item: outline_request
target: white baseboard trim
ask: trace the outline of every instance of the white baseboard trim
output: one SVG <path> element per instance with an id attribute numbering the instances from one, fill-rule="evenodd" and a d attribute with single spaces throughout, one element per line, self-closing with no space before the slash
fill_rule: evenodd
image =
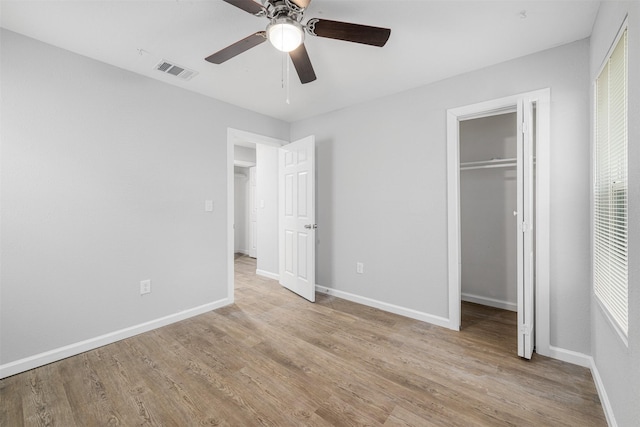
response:
<path id="1" fill-rule="evenodd" d="M 269 278 L 275 280 L 279 281 L 279 274 L 274 273 L 259 269 L 257 269 L 256 272 L 257 275 Z"/>
<path id="2" fill-rule="evenodd" d="M 590 359 L 591 364 L 590 366 L 592 375 L 603 409 L 609 427 L 617 427 L 618 425 L 615 419 L 612 407 L 605 389 L 604 384 L 598 370 L 594 360 L 591 356 Z"/>
<path id="3" fill-rule="evenodd" d="M 249 251 L 246 249 L 237 249 L 233 251 L 235 252 L 234 253 L 238 254 L 237 253 L 249 256 Z"/>
<path id="4" fill-rule="evenodd" d="M 155 329 L 226 306 L 232 303 L 228 298 L 199 306 L 143 323 L 109 333 L 93 338 L 51 350 L 15 361 L 0 365 L 0 379 L 41 366 L 57 361 L 137 335 Z"/>
<path id="5" fill-rule="evenodd" d="M 437 316 L 411 309 L 395 305 L 365 297 L 323 286 L 316 285 L 316 291 L 319 292 L 330 295 L 357 303 L 407 317 L 450 329 L 450 322 L 448 318 Z"/>
<path id="6" fill-rule="evenodd" d="M 592 366 L 591 357 L 582 353 L 577 352 L 570 350 L 568 350 L 553 346 L 549 346 L 549 351 L 547 356 L 558 360 L 570 363 L 584 367 L 589 368 Z"/>
<path id="7" fill-rule="evenodd" d="M 467 293 L 461 293 L 461 300 L 464 301 L 488 306 L 502 309 L 517 312 L 517 304 L 510 302 L 476 295 Z"/>

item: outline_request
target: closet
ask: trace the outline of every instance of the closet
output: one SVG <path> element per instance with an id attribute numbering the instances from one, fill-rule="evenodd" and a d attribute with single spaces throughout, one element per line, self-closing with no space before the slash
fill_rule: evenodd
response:
<path id="1" fill-rule="evenodd" d="M 541 90 L 510 96 L 447 110 L 448 242 L 449 292 L 449 307 L 451 327 L 457 330 L 461 327 L 461 302 L 465 300 L 510 310 L 517 311 L 517 354 L 526 359 L 531 359 L 537 343 L 544 352 L 549 350 L 549 125 L 550 90 Z"/>
<path id="2" fill-rule="evenodd" d="M 461 121 L 459 129 L 460 187 L 461 277 L 461 300 L 467 301 L 517 312 L 518 239 L 517 208 L 518 203 L 517 132 L 517 112 L 513 111 L 491 116 Z"/>

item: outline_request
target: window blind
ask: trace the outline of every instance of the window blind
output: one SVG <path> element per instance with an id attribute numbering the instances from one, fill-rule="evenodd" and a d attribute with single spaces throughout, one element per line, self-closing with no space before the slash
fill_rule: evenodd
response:
<path id="1" fill-rule="evenodd" d="M 596 81 L 595 159 L 594 188 L 594 288 L 595 294 L 626 338 L 628 332 L 628 256 L 627 252 L 628 194 L 628 172 L 627 147 L 628 143 L 627 82 L 627 30 L 625 29 L 615 46 Z"/>

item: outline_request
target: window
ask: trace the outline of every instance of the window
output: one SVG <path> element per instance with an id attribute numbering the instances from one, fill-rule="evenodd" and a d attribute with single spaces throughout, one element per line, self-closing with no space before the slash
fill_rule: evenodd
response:
<path id="1" fill-rule="evenodd" d="M 594 292 L 610 318 L 626 339 L 628 332 L 628 267 L 627 244 L 628 204 L 628 172 L 627 147 L 628 143 L 627 82 L 627 31 L 625 26 L 606 61 L 602 70 L 595 83 L 595 110 L 594 186 Z"/>

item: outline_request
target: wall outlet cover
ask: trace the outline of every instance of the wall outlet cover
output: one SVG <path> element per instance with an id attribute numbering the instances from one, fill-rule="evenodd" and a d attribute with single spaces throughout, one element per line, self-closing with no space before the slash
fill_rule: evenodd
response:
<path id="1" fill-rule="evenodd" d="M 140 294 L 142 295 L 147 294 L 151 292 L 151 280 L 144 280 L 140 282 Z"/>

